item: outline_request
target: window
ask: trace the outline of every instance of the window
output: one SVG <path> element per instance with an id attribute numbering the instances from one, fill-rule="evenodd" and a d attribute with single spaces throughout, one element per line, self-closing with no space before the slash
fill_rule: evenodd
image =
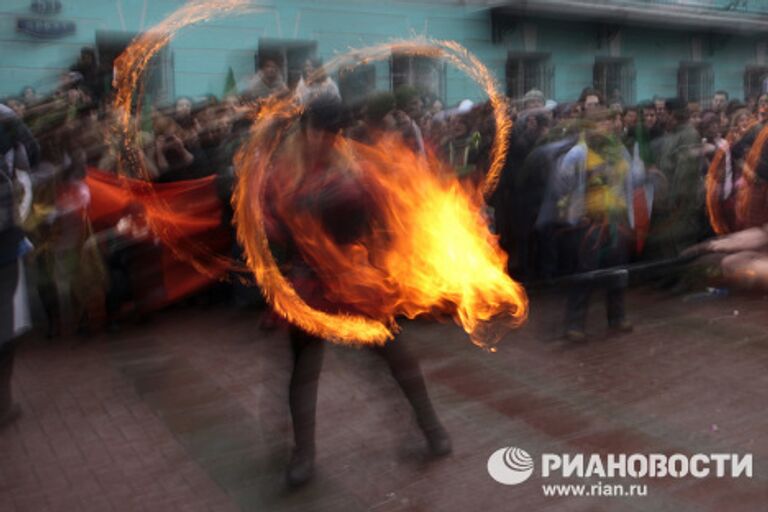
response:
<path id="1" fill-rule="evenodd" d="M 423 93 L 431 94 L 441 99 L 445 99 L 445 79 L 446 65 L 440 60 L 427 57 L 398 54 L 393 54 L 391 61 L 391 71 L 392 89 L 394 90 L 404 85 L 411 85 Z"/>
<path id="2" fill-rule="evenodd" d="M 532 89 L 541 90 L 546 98 L 554 98 L 553 80 L 554 68 L 550 63 L 550 54 L 538 53 L 510 53 L 507 58 L 506 69 L 506 75 L 507 95 L 512 98 L 521 98 Z"/>
<path id="3" fill-rule="evenodd" d="M 713 94 L 714 75 L 711 64 L 699 62 L 682 62 L 678 70 L 678 96 L 688 102 L 708 103 L 711 99 Z"/>
<path id="4" fill-rule="evenodd" d="M 292 88 L 297 84 L 301 77 L 306 60 L 315 56 L 317 45 L 316 41 L 287 40 L 269 39 L 260 39 L 255 65 L 257 72 L 260 67 L 261 62 L 268 59 L 275 61 L 282 69 L 282 73 L 288 87 Z"/>
<path id="5" fill-rule="evenodd" d="M 635 101 L 635 71 L 633 59 L 629 58 L 598 57 L 595 62 L 593 69 L 593 85 L 602 95 L 606 104 L 610 104 L 617 96 L 621 98 L 623 104 L 633 104 Z"/>
<path id="6" fill-rule="evenodd" d="M 352 105 L 360 103 L 365 100 L 368 95 L 374 92 L 376 86 L 375 77 L 375 66 L 372 64 L 363 64 L 350 68 L 343 68 L 339 70 L 338 77 L 338 82 L 341 95 L 345 103 Z"/>
<path id="7" fill-rule="evenodd" d="M 744 75 L 744 98 L 757 97 L 765 91 L 768 79 L 768 66 L 750 66 L 746 68 Z"/>

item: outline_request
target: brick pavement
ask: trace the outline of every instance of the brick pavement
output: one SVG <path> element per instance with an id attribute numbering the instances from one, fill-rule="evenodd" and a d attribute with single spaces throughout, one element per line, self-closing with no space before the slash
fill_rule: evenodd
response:
<path id="1" fill-rule="evenodd" d="M 692 303 L 642 290 L 631 293 L 629 305 L 636 332 L 618 339 L 602 336 L 602 309 L 595 300 L 589 325 L 596 339 L 580 347 L 556 339 L 561 307 L 559 298 L 543 294 L 533 297 L 531 323 L 505 340 L 495 355 L 476 349 L 454 325 L 420 321 L 407 323 L 401 337 L 419 355 L 435 405 L 454 440 L 453 456 L 431 461 L 405 401 L 381 361 L 370 351 L 336 347 L 327 351 L 319 396 L 317 479 L 301 490 L 289 491 L 283 483 L 283 469 L 290 452 L 291 433 L 287 405 L 289 349 L 283 332 L 263 333 L 256 328 L 258 314 L 217 307 L 179 307 L 160 314 L 151 324 L 130 327 L 119 334 L 48 342 L 30 338 L 20 350 L 15 375 L 16 395 L 25 412 L 20 421 L 0 434 L 0 510 L 120 510 L 441 511 L 489 510 L 618 511 L 768 511 L 768 418 L 762 409 L 768 397 L 768 299 L 742 296 Z M 538 476 L 515 488 L 502 486 L 487 477 L 486 459 L 495 449 L 513 444 L 535 454 L 542 452 L 755 453 L 754 479 L 648 480 L 649 496 L 641 498 L 544 498 Z"/>

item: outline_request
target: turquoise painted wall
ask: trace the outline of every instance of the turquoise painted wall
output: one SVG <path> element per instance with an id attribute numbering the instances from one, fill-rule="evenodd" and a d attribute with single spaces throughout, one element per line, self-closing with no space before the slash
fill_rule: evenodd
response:
<path id="1" fill-rule="evenodd" d="M 318 54 L 326 59 L 348 49 L 416 35 L 458 40 L 474 52 L 503 80 L 507 51 L 531 50 L 551 52 L 555 71 L 555 98 L 562 101 L 573 100 L 592 79 L 592 66 L 595 56 L 611 54 L 609 47 L 599 48 L 595 24 L 566 22 L 532 18 L 520 21 L 501 43 L 492 44 L 490 13 L 486 7 L 437 2 L 348 0 L 281 0 L 260 3 L 263 12 L 216 18 L 202 24 L 184 29 L 171 44 L 174 60 L 176 96 L 199 96 L 207 93 L 222 94 L 228 67 L 233 68 L 237 80 L 243 80 L 254 71 L 254 57 L 260 37 L 317 40 Z M 0 12 L 0 96 L 18 93 L 24 85 L 31 85 L 44 92 L 55 87 L 57 76 L 77 59 L 81 46 L 93 45 L 97 30 L 136 32 L 147 29 L 184 4 L 181 0 L 62 0 L 63 10 L 51 19 L 74 20 L 77 24 L 77 33 L 51 42 L 15 32 L 15 23 L 18 16 L 31 16 L 28 0 L 2 0 Z M 620 42 L 613 55 L 635 58 L 637 101 L 658 94 L 668 96 L 675 94 L 678 62 L 691 59 L 691 33 L 627 27 L 621 30 Z M 756 39 L 739 36 L 705 36 L 702 59 L 715 65 L 715 89 L 725 88 L 735 97 L 742 97 L 743 67 L 756 63 Z M 483 93 L 468 79 L 450 67 L 447 74 L 447 103 L 454 104 L 464 98 L 481 99 Z M 376 84 L 381 88 L 389 88 L 389 63 L 378 63 Z M 523 32 L 525 23 L 535 28 L 536 37 L 524 42 Z"/>

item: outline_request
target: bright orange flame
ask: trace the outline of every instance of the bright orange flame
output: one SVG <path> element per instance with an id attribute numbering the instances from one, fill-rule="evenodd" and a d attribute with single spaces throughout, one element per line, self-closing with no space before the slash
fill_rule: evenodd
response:
<path id="1" fill-rule="evenodd" d="M 463 327 L 476 345 L 490 349 L 508 329 L 520 325 L 527 317 L 527 298 L 523 288 L 505 273 L 507 259 L 482 217 L 482 196 L 480 191 L 466 189 L 459 183 L 452 170 L 442 166 L 434 156 L 418 157 L 397 136 L 383 136 L 371 147 L 338 137 L 333 140 L 329 168 L 317 176 L 307 169 L 301 139 L 296 133 L 282 137 L 291 127 L 291 105 L 278 103 L 264 110 L 248 144 L 237 157 L 240 180 L 234 200 L 239 238 L 244 247 L 250 266 L 275 309 L 293 323 L 324 338 L 343 343 L 383 343 L 396 332 L 395 316 L 404 315 L 410 318 L 423 314 L 449 314 Z M 278 269 L 267 245 L 262 207 L 268 204 L 288 227 L 301 254 L 322 279 L 323 299 L 361 314 L 332 315 L 309 307 Z M 340 202 L 368 204 L 375 213 L 368 232 L 350 244 L 336 243 L 317 211 L 298 211 L 296 205 L 329 193 L 341 194 Z"/>
<path id="2" fill-rule="evenodd" d="M 729 213 L 724 211 L 720 195 L 722 184 L 724 177 L 725 153 L 722 149 L 718 149 L 709 167 L 706 179 L 706 205 L 710 224 L 717 235 L 721 235 L 755 226 L 761 225 L 768 221 L 768 209 L 764 201 L 761 183 L 756 173 L 763 151 L 768 140 L 768 127 L 763 127 L 759 132 L 745 158 L 742 169 L 742 177 L 745 184 L 743 188 L 734 188 L 734 211 Z M 730 133 L 727 138 L 728 143 L 732 146 L 740 139 Z M 747 130 L 754 128 L 757 123 L 754 120 Z"/>
<path id="3" fill-rule="evenodd" d="M 392 140 L 384 140 L 373 148 L 352 150 L 349 142 L 341 152 L 351 163 L 365 154 L 359 168 L 371 179 L 388 226 L 400 226 L 386 245 L 380 240 L 370 247 L 362 244 L 343 258 L 313 258 L 327 266 L 347 264 L 354 282 L 364 289 L 376 289 L 381 307 L 371 307 L 371 296 L 338 296 L 342 300 L 360 300 L 356 308 L 370 316 L 334 315 L 310 308 L 280 272 L 269 249 L 261 208 L 267 168 L 287 126 L 300 113 L 296 106 L 286 101 L 265 104 L 248 142 L 235 158 L 240 179 L 234 198 L 239 238 L 244 245 L 249 265 L 274 308 L 298 326 L 330 340 L 349 343 L 382 343 L 393 336 L 395 315 L 413 316 L 426 312 L 446 312 L 452 314 L 479 345 L 490 346 L 502 335 L 494 329 L 501 324 L 489 321 L 498 316 L 507 316 L 504 325 L 516 326 L 527 317 L 527 301 L 523 289 L 504 274 L 505 258 L 481 218 L 479 194 L 464 192 L 455 181 L 437 177 L 440 170 L 434 159 L 420 160 Z M 138 120 L 130 115 L 141 110 L 142 74 L 153 56 L 182 28 L 213 17 L 246 10 L 260 10 L 247 0 L 192 0 L 148 32 L 138 37 L 117 62 L 117 95 L 115 106 L 119 113 L 120 133 L 129 149 L 138 148 Z M 505 97 L 498 92 L 493 76 L 477 58 L 456 42 L 423 40 L 400 41 L 359 50 L 335 58 L 325 66 L 326 72 L 389 57 L 393 51 L 445 59 L 466 73 L 486 91 L 494 109 L 496 133 L 483 193 L 490 195 L 496 187 L 506 153 L 511 122 L 507 113 Z M 172 245 L 174 252 L 204 271 L 206 265 L 199 262 L 202 247 Z M 381 179 L 387 172 L 405 179 L 412 199 L 422 200 L 419 208 L 403 208 L 406 192 L 396 183 Z M 140 156 L 120 160 L 121 167 L 130 165 L 142 176 L 149 177 Z M 419 183 L 406 169 L 427 181 Z M 402 162 L 391 162 L 394 154 L 404 158 Z M 332 247 L 322 239 L 314 245 Z M 127 155 L 139 155 L 138 151 L 127 151 Z"/>
<path id="4" fill-rule="evenodd" d="M 118 124 L 115 128 L 115 138 L 124 141 L 125 151 L 118 154 L 118 174 L 140 177 L 148 182 L 151 178 L 141 150 L 139 125 L 143 99 L 143 75 L 152 58 L 165 46 L 180 29 L 206 20 L 211 17 L 246 11 L 251 12 L 264 11 L 264 7 L 252 6 L 250 0 L 191 0 L 187 4 L 175 11 L 157 25 L 136 37 L 115 62 L 115 86 L 117 90 L 114 105 L 117 115 Z M 188 219 L 189 213 L 179 215 L 147 185 L 142 192 L 134 195 L 134 199 L 146 207 L 148 224 L 153 233 L 165 243 L 178 258 L 189 263 L 198 271 L 207 275 L 219 275 L 222 268 L 241 270 L 239 265 L 230 258 L 215 253 L 208 247 L 184 236 L 176 226 Z M 135 183 L 129 186 L 126 181 L 125 189 L 134 192 L 139 186 Z"/>

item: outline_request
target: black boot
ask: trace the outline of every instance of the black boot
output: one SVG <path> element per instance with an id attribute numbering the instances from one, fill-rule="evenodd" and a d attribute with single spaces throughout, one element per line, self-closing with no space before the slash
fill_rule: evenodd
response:
<path id="1" fill-rule="evenodd" d="M 289 402 L 294 432 L 295 447 L 287 468 L 286 477 L 289 485 L 295 487 L 307 483 L 312 477 L 314 473 L 315 449 L 315 420 L 319 379 L 323 357 L 323 341 L 294 328 L 290 331 L 290 336 L 294 358 L 294 367 L 289 390 Z"/>
<path id="2" fill-rule="evenodd" d="M 446 456 L 452 453 L 452 442 L 448 433 L 442 425 L 438 424 L 430 429 L 423 429 L 424 434 L 428 444 L 430 452 L 433 456 L 438 457 Z"/>
<path id="3" fill-rule="evenodd" d="M 290 461 L 287 468 L 286 477 L 287 483 L 292 487 L 298 487 L 304 485 L 311 479 L 314 474 L 314 470 L 315 452 L 314 447 L 296 447 L 293 451 Z"/>

